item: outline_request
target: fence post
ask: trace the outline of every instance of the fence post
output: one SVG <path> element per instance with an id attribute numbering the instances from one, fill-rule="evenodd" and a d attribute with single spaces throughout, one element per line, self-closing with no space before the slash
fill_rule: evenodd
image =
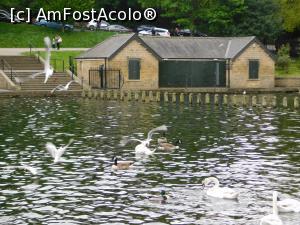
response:
<path id="1" fill-rule="evenodd" d="M 120 91 L 120 100 L 123 101 L 124 99 L 124 93 L 121 89 Z"/>
<path id="2" fill-rule="evenodd" d="M 184 103 L 184 96 L 185 98 L 184 93 L 180 93 L 179 97 L 179 101 L 180 103 Z"/>
<path id="3" fill-rule="evenodd" d="M 189 104 L 193 104 L 193 93 L 190 93 L 188 97 L 189 101 Z"/>
<path id="4" fill-rule="evenodd" d="M 196 102 L 197 104 L 201 104 L 201 95 L 202 94 L 198 93 L 196 98 Z"/>
<path id="5" fill-rule="evenodd" d="M 218 105 L 219 101 L 219 95 L 217 94 L 215 94 L 214 99 L 214 104 L 217 105 Z"/>
<path id="6" fill-rule="evenodd" d="M 272 104 L 271 104 L 273 108 L 275 108 L 277 104 L 277 97 L 276 96 L 272 96 Z"/>
<path id="7" fill-rule="evenodd" d="M 131 99 L 132 95 L 131 97 L 131 93 L 130 89 L 127 93 L 127 97 L 128 101 L 131 101 L 132 97 Z"/>
<path id="8" fill-rule="evenodd" d="M 243 106 L 246 106 L 247 104 L 247 98 L 246 94 L 243 94 L 242 103 Z"/>
<path id="9" fill-rule="evenodd" d="M 294 108 L 297 109 L 299 108 L 299 97 L 295 97 L 294 100 Z"/>
<path id="10" fill-rule="evenodd" d="M 110 94 L 109 90 L 104 90 L 104 99 L 109 100 L 110 98 Z"/>
<path id="11" fill-rule="evenodd" d="M 160 92 L 158 90 L 156 93 L 156 101 L 159 102 L 160 102 Z"/>
<path id="12" fill-rule="evenodd" d="M 223 96 L 223 104 L 226 105 L 228 104 L 228 96 L 229 95 L 225 94 Z"/>
<path id="13" fill-rule="evenodd" d="M 283 97 L 283 106 L 285 109 L 288 105 L 287 97 Z"/>
<path id="14" fill-rule="evenodd" d="M 164 102 L 168 102 L 168 92 L 164 92 Z"/>
<path id="15" fill-rule="evenodd" d="M 237 95 L 234 94 L 232 97 L 232 104 L 233 106 L 237 106 Z"/>
<path id="16" fill-rule="evenodd" d="M 152 102 L 153 100 L 153 92 L 151 91 L 149 91 L 149 101 Z"/>
<path id="17" fill-rule="evenodd" d="M 104 91 L 102 89 L 100 92 L 100 97 L 103 101 L 104 97 Z"/>
<path id="18" fill-rule="evenodd" d="M 210 104 L 210 97 L 209 93 L 206 93 L 205 96 L 205 104 Z"/>
<path id="19" fill-rule="evenodd" d="M 142 95 L 141 98 L 142 102 L 145 102 L 146 98 L 146 92 L 144 91 L 142 91 Z"/>
<path id="20" fill-rule="evenodd" d="M 174 91 L 172 94 L 172 102 L 175 103 L 176 103 L 176 93 Z"/>
<path id="21" fill-rule="evenodd" d="M 114 100 L 117 100 L 118 98 L 118 94 L 117 90 L 114 90 L 114 95 L 113 93 Z"/>
<path id="22" fill-rule="evenodd" d="M 134 95 L 135 100 L 138 101 L 139 99 L 139 92 L 137 90 Z"/>
<path id="23" fill-rule="evenodd" d="M 262 96 L 262 105 L 263 107 L 267 107 L 267 100 L 266 96 Z"/>

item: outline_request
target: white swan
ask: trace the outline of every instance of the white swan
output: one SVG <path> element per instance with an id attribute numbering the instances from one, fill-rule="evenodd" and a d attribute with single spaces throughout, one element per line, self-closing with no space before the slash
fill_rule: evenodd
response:
<path id="1" fill-rule="evenodd" d="M 45 78 L 44 83 L 46 83 L 49 78 L 49 77 L 53 75 L 53 67 L 52 69 L 50 64 L 51 50 L 51 41 L 49 37 L 45 37 L 44 39 L 44 43 L 46 48 L 46 54 L 44 64 L 44 70 L 40 72 L 33 74 L 27 77 L 15 77 L 15 81 L 18 83 L 23 83 L 28 80 L 30 79 L 34 79 L 37 76 L 43 74 L 45 74 Z"/>
<path id="2" fill-rule="evenodd" d="M 239 193 L 232 189 L 227 187 L 219 187 L 219 182 L 217 178 L 213 177 L 207 177 L 209 178 L 205 178 L 202 183 L 204 186 L 204 187 L 212 183 L 214 184 L 214 186 L 207 189 L 206 194 L 209 196 L 219 198 L 230 199 L 234 199 L 238 198 Z"/>
<path id="3" fill-rule="evenodd" d="M 260 225 L 281 225 L 283 224 L 281 220 L 278 215 L 277 200 L 278 195 L 276 191 L 274 191 L 273 194 L 273 214 L 268 215 L 263 217 L 260 222 Z"/>
<path id="4" fill-rule="evenodd" d="M 157 127 L 153 129 L 148 132 L 147 139 L 143 140 L 135 139 L 130 139 L 124 136 L 120 143 L 121 146 L 123 146 L 132 141 L 136 141 L 141 143 L 135 147 L 135 152 L 136 154 L 151 155 L 156 151 L 156 149 L 152 150 L 149 148 L 150 144 L 151 139 L 152 141 L 152 136 L 155 132 L 160 131 L 167 131 L 167 127 L 164 125 Z"/>
<path id="5" fill-rule="evenodd" d="M 156 150 L 156 148 L 152 150 L 148 147 L 146 146 L 149 146 L 149 143 L 145 142 L 142 141 L 140 144 L 135 147 L 135 153 L 138 155 L 152 155 Z M 138 139 L 137 141 L 139 141 Z"/>
<path id="6" fill-rule="evenodd" d="M 52 90 L 51 89 L 51 94 L 55 92 L 56 91 L 67 91 L 68 90 L 71 83 L 75 82 L 76 81 L 72 80 L 70 81 L 65 85 L 60 84 L 57 86 Z"/>
<path id="7" fill-rule="evenodd" d="M 294 212 L 299 213 L 300 211 L 300 201 L 298 201 L 294 199 L 285 199 L 281 201 L 278 201 L 277 203 L 278 211 L 281 212 L 285 213 L 286 212 Z"/>
<path id="8" fill-rule="evenodd" d="M 74 140 L 72 139 L 71 138 L 67 145 L 59 147 L 57 150 L 56 146 L 52 143 L 48 142 L 47 144 L 46 142 L 46 148 L 50 154 L 54 159 L 54 163 L 56 163 L 60 161 L 61 157 L 64 153 L 67 148 L 68 148 L 70 144 L 71 145 Z"/>

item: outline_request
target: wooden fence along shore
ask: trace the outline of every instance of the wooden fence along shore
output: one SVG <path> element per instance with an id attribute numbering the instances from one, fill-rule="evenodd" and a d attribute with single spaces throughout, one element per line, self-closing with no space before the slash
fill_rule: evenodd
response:
<path id="1" fill-rule="evenodd" d="M 229 94 L 224 94 L 220 93 L 216 94 L 212 93 L 182 93 L 178 92 L 156 91 L 131 91 L 109 90 L 90 90 L 88 91 L 83 91 L 81 96 L 84 98 L 107 100 L 133 101 L 144 102 L 166 102 L 182 104 L 201 105 L 209 104 L 218 105 L 229 106 L 272 107 L 274 108 L 277 107 L 300 109 L 300 94 L 298 93 L 289 95 L 289 94 Z"/>

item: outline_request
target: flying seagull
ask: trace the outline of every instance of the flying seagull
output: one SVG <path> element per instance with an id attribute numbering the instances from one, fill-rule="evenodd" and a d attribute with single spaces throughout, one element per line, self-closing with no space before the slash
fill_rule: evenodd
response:
<path id="1" fill-rule="evenodd" d="M 56 91 L 67 91 L 68 90 L 71 83 L 75 82 L 76 81 L 72 80 L 70 81 L 65 85 L 60 84 L 54 88 L 51 92 L 51 94 L 55 92 Z"/>
<path id="2" fill-rule="evenodd" d="M 43 74 L 45 74 L 45 78 L 44 83 L 46 83 L 50 76 L 51 77 L 53 74 L 53 67 L 52 69 L 50 65 L 51 49 L 51 41 L 49 37 L 45 37 L 44 39 L 44 43 L 46 48 L 46 54 L 44 64 L 44 70 L 40 72 L 36 73 L 33 74 L 27 77 L 22 78 L 20 77 L 15 77 L 15 81 L 18 83 L 23 83 L 27 81 L 28 80 L 33 79 L 37 76 Z"/>
<path id="3" fill-rule="evenodd" d="M 60 161 L 61 157 L 64 153 L 67 148 L 72 144 L 74 140 L 72 139 L 70 139 L 67 145 L 59 147 L 57 150 L 56 146 L 53 143 L 49 142 L 46 143 L 46 148 L 50 154 L 54 159 L 54 163 L 56 163 Z"/>
<path id="4" fill-rule="evenodd" d="M 141 140 L 133 138 L 123 137 L 123 138 L 120 142 L 120 146 L 124 146 L 128 143 L 134 141 L 140 142 L 140 144 L 135 147 L 135 150 L 136 154 L 141 154 L 150 155 L 154 153 L 156 149 L 152 150 L 149 148 L 150 144 L 150 142 L 152 139 L 152 135 L 156 132 L 160 131 L 165 132 L 167 131 L 167 127 L 166 125 L 162 125 L 162 126 L 157 127 L 149 131 L 146 139 L 145 140 Z"/>

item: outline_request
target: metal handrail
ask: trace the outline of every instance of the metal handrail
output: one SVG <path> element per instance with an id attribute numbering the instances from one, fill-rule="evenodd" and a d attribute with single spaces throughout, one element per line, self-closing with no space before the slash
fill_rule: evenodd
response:
<path id="1" fill-rule="evenodd" d="M 10 73 L 10 78 L 13 82 L 13 78 L 17 77 L 16 76 L 16 74 L 13 70 L 13 67 L 4 59 L 2 57 L 1 61 L 2 63 L 1 67 L 4 72 L 7 71 L 11 72 Z"/>

